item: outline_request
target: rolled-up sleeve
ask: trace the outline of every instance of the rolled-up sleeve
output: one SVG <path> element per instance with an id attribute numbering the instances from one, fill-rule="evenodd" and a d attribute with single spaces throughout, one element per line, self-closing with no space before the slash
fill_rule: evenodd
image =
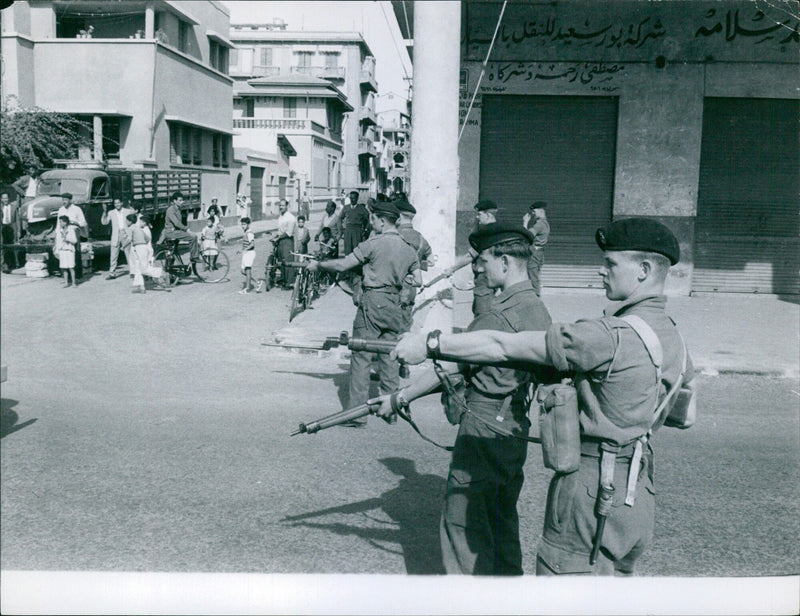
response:
<path id="1" fill-rule="evenodd" d="M 367 240 L 358 244 L 353 250 L 352 254 L 358 259 L 360 263 L 364 264 L 371 260 L 373 256 L 373 250 L 372 241 Z"/>
<path id="2" fill-rule="evenodd" d="M 547 330 L 545 340 L 548 358 L 558 371 L 570 371 L 589 372 L 603 368 L 612 360 L 616 345 L 612 330 L 602 320 L 584 320 L 569 324 L 561 323 L 554 323 Z"/>

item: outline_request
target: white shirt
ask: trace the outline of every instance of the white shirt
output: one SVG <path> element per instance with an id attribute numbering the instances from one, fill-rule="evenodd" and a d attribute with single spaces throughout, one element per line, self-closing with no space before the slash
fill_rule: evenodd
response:
<path id="1" fill-rule="evenodd" d="M 296 224 L 296 217 L 292 213 L 287 210 L 287 212 L 279 216 L 278 221 L 278 230 L 279 234 L 285 234 L 293 238 Z"/>
<path id="2" fill-rule="evenodd" d="M 11 204 L 9 203 L 2 206 L 2 224 L 7 225 L 12 224 L 11 215 Z"/>
<path id="3" fill-rule="evenodd" d="M 122 230 L 128 226 L 127 219 L 124 209 L 116 210 L 118 209 L 114 208 L 113 213 L 117 220 L 118 225 L 117 228 Z"/>
<path id="4" fill-rule="evenodd" d="M 62 205 L 58 211 L 58 219 L 63 215 L 68 216 L 71 222 L 76 225 L 85 232 L 88 232 L 88 226 L 82 209 L 73 203 L 68 208 L 63 206 Z"/>

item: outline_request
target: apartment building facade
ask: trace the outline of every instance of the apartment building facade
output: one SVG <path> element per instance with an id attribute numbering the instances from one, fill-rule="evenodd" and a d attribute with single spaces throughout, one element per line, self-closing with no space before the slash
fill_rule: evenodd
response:
<path id="1" fill-rule="evenodd" d="M 190 169 L 202 171 L 202 200 L 207 202 L 216 197 L 222 204 L 234 203 L 234 187 L 231 175 L 232 79 L 227 75 L 229 11 L 220 3 L 208 1 L 187 3 L 157 0 L 116 2 L 18 1 L 2 12 L 2 96 L 23 108 L 33 107 L 76 115 L 90 121 L 94 148 L 76 153 L 79 157 L 133 168 Z"/>
<path id="2" fill-rule="evenodd" d="M 375 79 L 375 58 L 361 35 L 356 33 L 288 31 L 284 23 L 277 21 L 272 24 L 236 24 L 231 26 L 230 39 L 237 47 L 231 55 L 230 74 L 237 81 L 248 81 L 257 78 L 284 78 L 301 76 L 328 81 L 344 95 L 343 117 L 341 132 L 342 156 L 331 171 L 331 185 L 326 187 L 327 191 L 338 193 L 355 189 L 364 192 L 375 192 L 375 159 L 378 153 L 375 143 L 379 140 L 375 102 L 377 83 Z M 325 149 L 331 145 L 319 138 L 317 145 L 318 160 L 323 160 L 327 166 L 333 153 Z M 320 178 L 329 176 L 326 168 L 325 174 L 314 172 L 314 191 L 318 198 L 323 187 L 317 183 Z M 286 121 L 295 118 L 283 116 Z"/>
<path id="3" fill-rule="evenodd" d="M 261 212 L 251 212 L 256 217 L 275 213 L 278 200 L 286 198 L 295 211 L 300 200 L 309 199 L 317 208 L 339 194 L 341 165 L 343 157 L 343 128 L 344 114 L 354 110 L 342 92 L 329 81 L 308 75 L 296 73 L 283 76 L 258 77 L 244 81 L 237 81 L 234 86 L 234 143 L 236 154 L 252 157 L 259 152 L 266 166 L 251 161 L 247 164 L 250 181 L 249 190 L 254 206 L 261 204 Z"/>

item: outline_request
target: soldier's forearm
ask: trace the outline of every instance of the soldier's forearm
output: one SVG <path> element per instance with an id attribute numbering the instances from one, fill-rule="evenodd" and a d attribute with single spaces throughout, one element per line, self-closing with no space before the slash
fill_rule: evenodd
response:
<path id="1" fill-rule="evenodd" d="M 506 362 L 523 362 L 550 365 L 547 356 L 544 331 L 526 331 L 515 333 L 510 333 L 491 330 L 482 330 L 478 331 L 456 334 L 441 334 L 440 339 L 440 354 L 445 359 L 483 365 L 490 364 L 502 364 Z"/>

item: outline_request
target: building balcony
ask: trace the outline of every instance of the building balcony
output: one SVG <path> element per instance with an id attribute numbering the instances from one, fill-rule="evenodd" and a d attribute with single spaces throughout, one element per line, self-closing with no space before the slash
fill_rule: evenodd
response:
<path id="1" fill-rule="evenodd" d="M 377 149 L 374 142 L 367 138 L 363 137 L 359 139 L 358 150 L 358 155 L 360 156 L 364 155 L 373 157 L 377 156 Z"/>
<path id="2" fill-rule="evenodd" d="M 374 110 L 370 107 L 360 107 L 358 113 L 359 122 L 365 123 L 366 124 L 377 125 L 377 118 Z"/>
<path id="3" fill-rule="evenodd" d="M 302 134 L 309 135 L 313 133 L 340 145 L 342 141 L 341 133 L 332 131 L 323 125 L 313 121 L 305 119 L 283 118 L 274 119 L 260 118 L 233 118 L 233 129 L 238 131 L 245 130 L 264 130 L 279 131 L 289 135 L 294 134 Z"/>
<path id="4" fill-rule="evenodd" d="M 375 77 L 375 58 L 371 57 L 367 57 L 363 63 L 359 75 L 359 81 L 362 88 L 373 92 L 378 92 L 377 83 Z"/>
<path id="5" fill-rule="evenodd" d="M 289 71 L 293 74 L 300 74 L 331 80 L 344 80 L 346 75 L 346 71 L 344 67 L 329 67 L 307 66 L 292 66 Z"/>

